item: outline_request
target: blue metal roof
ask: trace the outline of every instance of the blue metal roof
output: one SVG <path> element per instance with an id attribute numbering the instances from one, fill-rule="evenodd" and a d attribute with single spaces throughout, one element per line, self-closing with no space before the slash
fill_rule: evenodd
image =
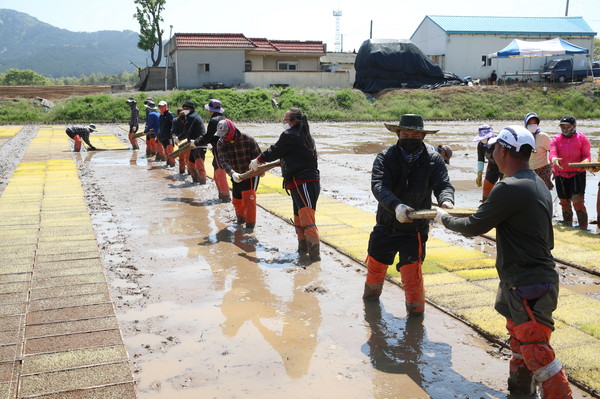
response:
<path id="1" fill-rule="evenodd" d="M 596 32 L 592 30 L 582 17 L 504 17 L 482 16 L 446 16 L 433 15 L 424 17 L 431 20 L 447 33 L 458 34 L 521 34 L 544 35 L 572 35 L 595 36 Z"/>

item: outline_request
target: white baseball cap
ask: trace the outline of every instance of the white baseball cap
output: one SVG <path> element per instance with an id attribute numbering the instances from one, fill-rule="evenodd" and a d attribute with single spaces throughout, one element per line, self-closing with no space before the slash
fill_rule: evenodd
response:
<path id="1" fill-rule="evenodd" d="M 536 152 L 535 139 L 532 133 L 524 127 L 520 126 L 509 126 L 502 129 L 498 135 L 489 139 L 488 143 L 490 146 L 497 142 L 504 147 L 515 152 L 519 152 L 524 145 L 528 145 L 532 148 L 532 152 Z"/>

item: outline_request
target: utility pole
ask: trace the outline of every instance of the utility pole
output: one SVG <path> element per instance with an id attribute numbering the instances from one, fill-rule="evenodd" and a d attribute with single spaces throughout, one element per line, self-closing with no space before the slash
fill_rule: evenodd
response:
<path id="1" fill-rule="evenodd" d="M 168 60 L 170 47 L 170 43 L 172 34 L 173 25 L 170 25 L 170 29 L 169 40 L 167 43 L 167 50 L 165 56 L 165 68 L 164 87 L 164 91 L 168 90 L 168 67 L 169 69 Z"/>
<path id="2" fill-rule="evenodd" d="M 566 7 L 565 16 L 568 16 L 569 2 L 569 0 L 567 0 L 566 3 Z"/>

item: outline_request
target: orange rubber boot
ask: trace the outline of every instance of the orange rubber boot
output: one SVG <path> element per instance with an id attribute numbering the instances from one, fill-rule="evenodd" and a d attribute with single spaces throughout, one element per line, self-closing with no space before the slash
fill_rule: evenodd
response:
<path id="1" fill-rule="evenodd" d="M 133 138 L 133 134 L 131 131 L 128 135 L 128 138 L 132 146 L 132 149 L 135 150 L 139 150 L 139 145 L 138 147 L 137 139 L 135 138 Z"/>
<path id="2" fill-rule="evenodd" d="M 188 165 L 188 155 L 189 154 L 184 154 L 179 156 L 179 172 L 180 174 L 184 174 L 186 170 L 186 165 Z M 189 165 L 188 168 L 188 174 L 189 172 Z"/>
<path id="3" fill-rule="evenodd" d="M 171 145 L 169 144 L 166 148 L 167 160 L 167 164 L 172 167 L 175 166 L 175 158 L 170 157 L 167 155 L 172 153 L 174 149 L 173 145 Z"/>
<path id="4" fill-rule="evenodd" d="M 528 369 L 523 357 L 520 344 L 514 332 L 514 321 L 507 319 L 506 327 L 510 336 L 510 347 L 512 354 L 509 364 L 509 368 L 508 389 L 511 394 L 518 397 L 523 396 L 533 397 L 536 392 L 535 386 L 532 383 L 533 373 Z"/>
<path id="5" fill-rule="evenodd" d="M 529 321 L 513 327 L 514 333 L 521 346 L 521 352 L 528 369 L 532 371 L 534 380 L 542 385 L 543 395 L 545 399 L 559 399 L 572 398 L 572 393 L 564 370 L 555 358 L 555 353 L 549 342 L 552 331 L 550 327 L 536 321 Z"/>
<path id="6" fill-rule="evenodd" d="M 237 219 L 236 223 L 238 224 L 242 224 L 246 223 L 246 221 L 244 205 L 243 199 L 239 199 L 234 197 L 233 196 L 232 201 Z"/>
<path id="7" fill-rule="evenodd" d="M 388 266 L 379 262 L 369 255 L 366 260 L 367 264 L 367 275 L 362 299 L 366 301 L 378 301 L 381 294 L 383 287 Z"/>
<path id="8" fill-rule="evenodd" d="M 298 239 L 298 252 L 304 255 L 308 254 L 308 245 L 306 241 L 306 235 L 305 237 L 304 231 L 300 223 L 300 219 L 298 215 L 294 215 L 294 225 Z"/>
<path id="9" fill-rule="evenodd" d="M 251 229 L 255 228 L 256 218 L 256 190 L 248 190 L 242 192 L 242 197 L 243 205 L 245 212 L 246 224 L 246 228 Z"/>
<path id="10" fill-rule="evenodd" d="M 492 189 L 493 189 L 494 185 L 494 184 L 485 179 L 483 180 L 483 184 L 482 201 L 480 202 L 485 202 L 489 196 Z"/>
<path id="11" fill-rule="evenodd" d="M 200 157 L 195 161 L 195 168 L 198 173 L 198 178 L 199 178 L 198 182 L 201 184 L 205 184 L 207 182 L 206 181 L 205 160 Z"/>
<path id="12" fill-rule="evenodd" d="M 308 248 L 309 256 L 310 260 L 315 261 L 320 261 L 320 243 L 318 230 L 316 223 L 315 210 L 310 207 L 304 207 L 298 210 L 300 223 L 305 235 Z"/>
<path id="13" fill-rule="evenodd" d="M 75 143 L 74 144 L 74 152 L 79 152 L 81 151 L 82 141 L 79 135 L 75 135 L 73 139 Z"/>
<path id="14" fill-rule="evenodd" d="M 406 304 L 407 312 L 411 315 L 420 315 L 424 313 L 425 300 L 424 285 L 421 266 L 421 262 L 418 262 L 401 266 L 400 269 L 402 284 L 405 291 Z"/>
<path id="15" fill-rule="evenodd" d="M 231 200 L 229 189 L 229 185 L 227 179 L 227 175 L 224 169 L 220 168 L 216 168 L 214 171 L 214 180 L 218 190 L 219 199 L 224 202 L 230 202 Z"/>

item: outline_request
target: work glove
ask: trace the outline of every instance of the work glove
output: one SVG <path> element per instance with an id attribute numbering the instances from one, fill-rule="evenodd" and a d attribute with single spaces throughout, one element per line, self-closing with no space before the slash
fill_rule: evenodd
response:
<path id="1" fill-rule="evenodd" d="M 234 182 L 237 183 L 241 183 L 243 180 L 238 172 L 233 172 L 231 176 Z"/>
<path id="2" fill-rule="evenodd" d="M 483 173 L 482 171 L 478 171 L 477 174 L 477 176 L 475 180 L 477 187 L 481 187 L 482 185 L 482 177 Z"/>
<path id="3" fill-rule="evenodd" d="M 257 158 L 255 159 L 254 159 L 250 162 L 249 167 L 251 170 L 256 171 L 258 170 L 259 162 Z"/>
<path id="4" fill-rule="evenodd" d="M 408 212 L 410 212 L 414 211 L 414 209 L 404 204 L 399 204 L 395 209 L 396 219 L 401 223 L 412 223 L 412 218 L 411 220 L 408 216 Z"/>
<path id="5" fill-rule="evenodd" d="M 442 208 L 447 209 L 454 209 L 454 204 L 452 202 L 448 201 L 444 201 L 441 205 Z"/>
<path id="6" fill-rule="evenodd" d="M 189 144 L 190 149 L 195 149 L 196 147 L 196 146 L 194 141 L 190 141 Z"/>
<path id="7" fill-rule="evenodd" d="M 437 208 L 436 209 L 436 215 L 434 219 L 436 222 L 442 224 L 442 219 L 444 215 L 448 215 L 448 212 L 447 212 L 443 209 L 439 207 Z"/>
<path id="8" fill-rule="evenodd" d="M 94 151 L 97 149 L 93 146 L 89 146 L 88 150 L 90 151 Z"/>
<path id="9" fill-rule="evenodd" d="M 180 140 L 176 137 L 178 136 L 173 136 L 173 138 L 174 144 L 178 146 L 180 142 Z"/>
<path id="10" fill-rule="evenodd" d="M 562 160 L 562 158 L 553 158 L 551 163 L 560 169 L 564 169 L 563 168 L 560 163 Z"/>

